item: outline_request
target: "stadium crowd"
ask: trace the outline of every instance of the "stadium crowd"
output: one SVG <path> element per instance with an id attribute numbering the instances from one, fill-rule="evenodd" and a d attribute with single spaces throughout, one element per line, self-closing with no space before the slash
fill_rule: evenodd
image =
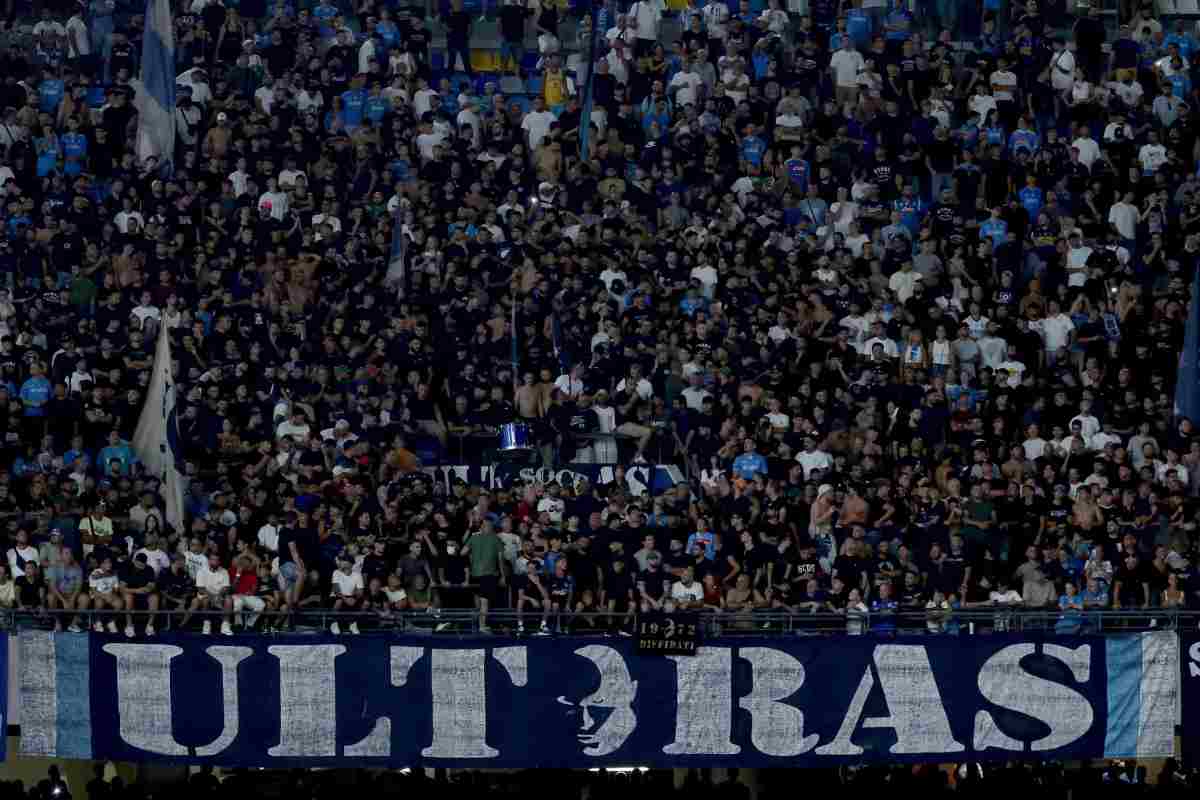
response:
<path id="1" fill-rule="evenodd" d="M 0 607 L 56 611 L 54 626 L 152 635 L 164 620 L 92 612 L 172 610 L 167 623 L 213 630 L 290 623 L 306 607 L 356 613 L 346 630 L 408 610 L 512 608 L 543 630 L 551 613 L 602 612 L 615 633 L 639 610 L 705 609 L 743 617 L 757 610 L 846 612 L 850 631 L 900 610 L 928 611 L 930 630 L 943 630 L 955 609 L 1000 605 L 1061 610 L 1060 630 L 1079 630 L 1094 609 L 1183 609 L 1200 602 L 1200 554 L 1196 549 L 1200 436 L 1172 405 L 1200 239 L 1195 35 L 1190 21 L 1160 18 L 1153 2 L 1122 3 L 1113 17 L 1086 3 L 984 0 L 982 16 L 956 2 L 637 2 L 604 8 L 594 37 L 588 7 L 554 0 L 508 0 L 483 12 L 499 22 L 499 55 L 477 48 L 478 8 L 413 9 L 369 1 L 199 0 L 174 8 L 177 140 L 171 158 L 139 157 L 137 91 L 146 15 L 122 3 L 9 2 L 0 40 L 0 504 L 8 562 L 0 568 Z M 175 415 L 187 486 L 183 521 L 166 515 L 158 475 L 147 474 L 132 445 L 161 332 L 173 344 Z M 529 459 L 567 470 L 490 483 L 437 479 L 424 466 L 498 460 L 489 432 L 517 420 L 530 426 Z M 626 467 L 675 465 L 678 485 L 635 488 Z M 571 463 L 614 465 L 594 480 L 573 480 Z"/>

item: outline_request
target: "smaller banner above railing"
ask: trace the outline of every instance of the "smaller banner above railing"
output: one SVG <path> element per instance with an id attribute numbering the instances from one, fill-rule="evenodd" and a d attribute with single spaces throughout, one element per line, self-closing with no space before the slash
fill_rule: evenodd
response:
<path id="1" fill-rule="evenodd" d="M 614 465 L 590 464 L 569 464 L 559 468 L 533 467 L 504 462 L 491 464 L 451 465 L 424 468 L 436 481 L 448 489 L 455 478 L 460 478 L 469 484 L 483 486 L 493 490 L 510 488 L 517 479 L 527 483 L 537 481 L 545 483 L 555 481 L 562 485 L 573 485 L 581 478 L 587 478 L 593 485 L 606 484 L 614 480 L 615 469 Z M 670 465 L 632 465 L 625 468 L 627 490 L 634 496 L 649 494 L 658 495 L 684 481 L 685 477 L 680 468 Z"/>
<path id="2" fill-rule="evenodd" d="M 632 638 L 439 638 L 428 636 L 179 637 L 136 642 L 111 635 L 30 633 L 20 636 L 21 752 L 30 755 L 139 761 L 150 759 L 265 767 L 349 765 L 498 767 L 683 766 L 807 766 L 851 762 L 1172 756 L 1179 670 L 1179 640 L 1173 631 L 1104 637 L 973 636 L 707 639 L 692 655 L 638 654 Z"/>

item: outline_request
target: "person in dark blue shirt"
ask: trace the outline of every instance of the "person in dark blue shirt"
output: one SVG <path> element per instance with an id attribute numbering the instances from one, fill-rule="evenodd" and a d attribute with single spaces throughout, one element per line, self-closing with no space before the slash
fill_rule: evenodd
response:
<path id="1" fill-rule="evenodd" d="M 898 605 L 892 594 L 892 584 L 888 582 L 883 582 L 878 585 L 878 596 L 870 603 L 871 617 L 871 629 L 872 633 L 894 634 L 896 630 L 896 616 Z"/>

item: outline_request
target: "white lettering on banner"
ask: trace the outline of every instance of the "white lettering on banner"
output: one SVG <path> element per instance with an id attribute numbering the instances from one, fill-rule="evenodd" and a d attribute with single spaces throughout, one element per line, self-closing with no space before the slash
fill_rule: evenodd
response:
<path id="1" fill-rule="evenodd" d="M 637 727 L 637 716 L 632 707 L 637 695 L 638 683 L 632 679 L 623 656 L 611 647 L 600 645 L 589 645 L 574 651 L 596 666 L 600 676 L 599 686 L 594 692 L 575 703 L 565 697 L 556 698 L 559 703 L 578 708 L 580 718 L 577 738 L 583 746 L 584 754 L 595 757 L 611 754 L 621 747 Z M 594 711 L 599 708 L 607 711 L 607 717 Z"/>
<path id="2" fill-rule="evenodd" d="M 431 671 L 433 738 L 430 746 L 423 749 L 422 754 L 430 758 L 495 758 L 500 752 L 486 744 L 485 650 L 437 650 L 431 652 Z"/>
<path id="3" fill-rule="evenodd" d="M 991 713 L 984 709 L 977 712 L 974 725 L 974 746 L 977 751 L 992 748 L 1021 752 L 1029 748 L 1038 753 L 1067 746 L 1086 734 L 1094 722 L 1094 709 L 1086 697 L 1071 687 L 1031 674 L 1021 666 L 1022 659 L 1035 653 L 1037 648 L 1032 642 L 1009 645 L 993 654 L 980 669 L 977 680 L 980 692 L 987 701 L 999 707 L 1026 715 L 1042 722 L 1051 729 L 1049 734 L 1027 745 L 1001 731 Z M 1077 682 L 1084 683 L 1090 678 L 1090 645 L 1085 645 L 1072 649 L 1055 644 L 1043 645 L 1045 655 L 1064 662 Z"/>
<path id="4" fill-rule="evenodd" d="M 599 484 L 611 483 L 615 477 L 614 467 L 610 465 L 596 465 L 592 471 L 583 472 L 565 468 L 556 469 L 527 467 L 518 469 L 498 469 L 489 465 L 447 465 L 423 468 L 435 481 L 449 491 L 453 479 L 459 478 L 471 484 L 480 485 L 493 490 L 505 488 L 514 480 L 518 478 L 526 482 L 557 482 L 561 485 L 573 485 L 581 479 L 587 479 Z M 685 480 L 682 472 L 675 465 L 631 465 L 625 471 L 627 490 L 634 496 L 640 496 L 652 491 L 656 478 L 665 476 L 668 484 L 673 486 Z"/>
<path id="5" fill-rule="evenodd" d="M 347 757 L 362 757 L 385 758 L 391 756 L 391 732 L 390 717 L 382 716 L 377 719 L 371 732 L 363 739 L 345 748 L 344 752 Z M 392 646 L 390 650 L 390 684 L 395 687 L 405 686 L 411 668 L 424 653 L 424 648 L 418 647 Z"/>
<path id="6" fill-rule="evenodd" d="M 719 647 L 701 647 L 690 657 L 668 656 L 676 665 L 677 708 L 674 741 L 663 748 L 664 753 L 672 755 L 734 755 L 741 752 L 741 747 L 732 743 L 732 649 Z"/>
<path id="7" fill-rule="evenodd" d="M 880 645 L 874 649 L 873 662 L 889 712 L 889 716 L 861 718 L 875 681 L 871 664 L 867 666 L 835 739 L 815 750 L 818 755 L 854 756 L 864 751 L 850 740 L 859 728 L 893 728 L 897 738 L 889 752 L 896 754 L 953 753 L 964 751 L 965 747 L 954 739 L 925 648 L 918 645 Z"/>
<path id="8" fill-rule="evenodd" d="M 129 745 L 149 752 L 170 756 L 188 756 L 189 749 L 175 740 L 172 729 L 173 707 L 171 696 L 171 661 L 184 651 L 180 647 L 167 645 L 108 644 L 102 649 L 116 658 L 117 693 L 120 737 Z M 212 646 L 205 651 L 221 666 L 223 732 L 212 742 L 196 748 L 196 756 L 212 756 L 224 751 L 236 738 L 239 728 L 238 665 L 254 653 L 250 647 Z"/>
<path id="9" fill-rule="evenodd" d="M 1189 646 L 1189 673 L 1190 677 L 1200 677 L 1200 667 L 1196 662 L 1200 661 L 1200 640 Z"/>
<path id="10" fill-rule="evenodd" d="M 422 750 L 422 755 L 428 758 L 481 759 L 498 757 L 499 751 L 486 744 L 487 717 L 486 710 L 487 704 L 485 670 L 486 651 L 479 649 L 451 650 L 433 649 L 430 655 L 433 735 L 431 745 Z M 497 662 L 505 669 L 515 686 L 524 686 L 527 681 L 526 647 L 503 647 L 494 654 Z"/>
<path id="11" fill-rule="evenodd" d="M 749 712 L 751 717 L 751 739 L 753 746 L 766 755 L 784 757 L 800 755 L 813 749 L 819 740 L 818 734 L 804 737 L 804 713 L 799 708 L 782 702 L 803 687 L 806 675 L 803 663 L 786 653 L 772 648 L 748 647 L 739 649 L 739 656 L 750 662 L 752 670 L 752 692 L 739 700 L 739 707 Z"/>
<path id="12" fill-rule="evenodd" d="M 268 754 L 273 757 L 331 757 L 337 754 L 336 725 L 336 682 L 335 659 L 347 650 L 344 645 L 277 645 L 266 649 L 279 660 L 280 678 L 280 743 L 268 749 Z"/>

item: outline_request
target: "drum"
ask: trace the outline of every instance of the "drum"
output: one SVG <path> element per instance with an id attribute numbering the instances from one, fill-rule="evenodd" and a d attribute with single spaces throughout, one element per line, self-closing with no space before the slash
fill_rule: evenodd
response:
<path id="1" fill-rule="evenodd" d="M 498 450 L 502 457 L 506 454 L 517 455 L 524 455 L 534 449 L 534 441 L 532 427 L 525 423 L 508 423 L 499 427 L 499 446 Z"/>

